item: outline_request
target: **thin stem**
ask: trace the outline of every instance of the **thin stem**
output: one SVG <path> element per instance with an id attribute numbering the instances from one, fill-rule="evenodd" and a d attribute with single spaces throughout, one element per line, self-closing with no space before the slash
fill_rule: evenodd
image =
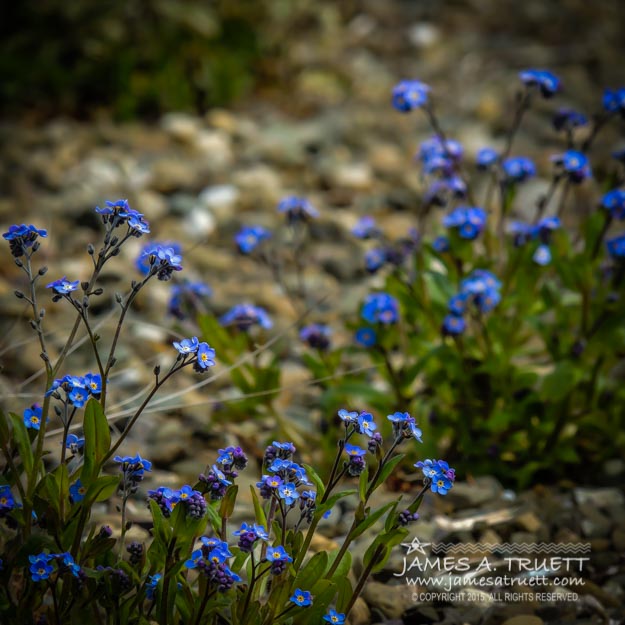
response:
<path id="1" fill-rule="evenodd" d="M 345 615 L 347 616 L 353 607 L 361 592 L 378 558 L 383 554 L 385 547 L 384 545 L 379 545 L 373 554 L 367 566 L 363 571 L 358 581 L 351 598 L 345 610 Z"/>
<path id="2" fill-rule="evenodd" d="M 180 367 L 174 367 L 166 374 L 156 382 L 153 388 L 141 404 L 131 419 L 109 451 L 104 457 L 101 463 L 101 467 L 113 456 L 132 428 L 149 402 L 163 384 L 175 373 L 181 369 L 183 365 L 178 366 Z"/>

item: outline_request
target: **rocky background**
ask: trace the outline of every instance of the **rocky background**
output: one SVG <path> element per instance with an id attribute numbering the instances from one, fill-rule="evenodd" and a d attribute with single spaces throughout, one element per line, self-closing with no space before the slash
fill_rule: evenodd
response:
<path id="1" fill-rule="evenodd" d="M 301 366 L 293 324 L 297 316 L 270 276 L 249 259 L 238 256 L 231 238 L 242 224 L 277 225 L 277 201 L 289 192 L 307 196 L 320 211 L 305 275 L 312 291 L 332 303 L 314 314 L 333 324 L 352 314 L 372 283 L 364 278 L 362 251 L 348 232 L 359 216 L 373 214 L 391 236 L 403 236 L 412 226 L 424 186 L 411 160 L 418 143 L 430 134 L 420 115 L 403 116 L 390 108 L 389 91 L 400 78 L 418 78 L 430 84 L 446 133 L 464 143 L 469 158 L 480 146 L 499 145 L 510 120 L 519 69 L 548 67 L 562 77 L 565 89 L 557 105 L 572 105 L 590 114 L 600 107 L 603 86 L 622 86 L 625 43 L 619 2 L 513 0 L 286 2 L 219 4 L 209 9 L 202 3 L 157 2 L 147 18 L 132 1 L 120 14 L 63 13 L 53 2 L 36 11 L 29 2 L 13 8 L 2 26 L 0 150 L 0 221 L 5 229 L 12 223 L 33 223 L 50 231 L 39 257 L 51 266 L 49 277 L 86 277 L 91 264 L 84 247 L 99 236 L 94 206 L 123 196 L 151 222 L 151 239 L 181 242 L 186 276 L 208 281 L 213 290 L 210 307 L 217 314 L 244 300 L 267 307 L 286 338 L 278 410 L 306 426 L 309 373 Z M 470 476 L 424 512 L 415 532 L 424 540 L 479 542 L 590 542 L 593 562 L 579 604 L 540 605 L 416 606 L 406 585 L 390 574 L 402 566 L 400 550 L 386 572 L 368 585 L 352 622 L 526 624 L 619 622 L 625 602 L 624 461 L 616 459 L 600 467 L 589 467 L 596 488 L 568 483 L 534 487 L 523 494 L 504 489 L 494 476 Z M 142 419 L 125 451 L 149 457 L 156 469 L 145 488 L 194 481 L 222 445 L 235 443 L 259 449 L 273 436 L 273 420 L 229 423 L 227 403 L 234 400 L 226 376 L 212 384 L 164 401 Z M 152 365 L 172 358 L 171 339 L 194 331 L 193 324 L 176 324 L 165 312 L 170 287 L 161 283 L 146 290 L 129 321 L 114 380 L 113 412 L 123 410 L 122 401 L 150 383 Z M 42 381 L 37 344 L 28 328 L 26 308 L 11 295 L 22 279 L 5 246 L 0 249 L 1 389 L 3 407 L 19 411 L 40 397 Z M 533 157 L 548 172 L 548 155 L 560 146 L 548 122 L 555 104 L 547 102 L 526 118 L 514 151 Z M 127 289 L 139 242 L 105 272 L 102 310 L 95 311 L 105 340 L 111 331 L 112 292 Z M 71 319 L 61 304 L 49 305 L 47 324 L 51 345 L 59 348 Z M 316 548 L 326 548 L 345 531 L 348 507 L 334 512 Z M 129 514 L 135 522 L 129 537 L 146 540 L 148 512 L 139 498 Z M 608 154 L 624 140 L 610 131 L 598 141 L 594 166 L 600 172 Z M 525 187 L 514 208 L 521 215 L 549 181 L 539 178 Z M 144 59 L 124 56 L 155 34 L 163 34 L 162 47 Z M 72 355 L 72 373 L 84 373 L 91 365 L 84 345 Z M 73 28 L 60 45 L 49 24 Z M 101 509 L 101 520 L 119 525 L 113 510 Z M 581 193 L 575 200 L 581 212 L 591 199 Z M 242 481 L 256 482 L 255 467 L 248 468 Z M 338 344 L 351 340 L 336 327 Z M 240 520 L 247 520 L 248 504 L 242 503 Z M 106 52 L 115 45 L 122 61 Z"/>

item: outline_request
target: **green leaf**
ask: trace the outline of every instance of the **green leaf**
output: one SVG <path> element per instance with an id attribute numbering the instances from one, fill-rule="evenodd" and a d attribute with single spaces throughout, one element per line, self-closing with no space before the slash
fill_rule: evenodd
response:
<path id="1" fill-rule="evenodd" d="M 296 577 L 292 587 L 306 590 L 311 588 L 317 580 L 321 579 L 327 570 L 329 557 L 327 552 L 323 551 L 314 555 L 300 571 Z"/>
<path id="2" fill-rule="evenodd" d="M 22 464 L 26 472 L 30 474 L 33 468 L 34 462 L 34 458 L 30 439 L 22 417 L 14 413 L 10 413 L 10 416 L 13 428 L 13 436 L 16 442 Z"/>
<path id="3" fill-rule="evenodd" d="M 405 456 L 405 454 L 398 454 L 386 462 L 379 474 L 375 480 L 375 483 L 370 486 L 371 493 L 381 484 L 386 480 L 396 466 Z"/>
<path id="4" fill-rule="evenodd" d="M 557 363 L 553 371 L 544 378 L 540 390 L 540 396 L 543 401 L 558 402 L 567 397 L 574 389 L 582 377 L 582 372 L 569 360 L 564 360 Z"/>
<path id="5" fill-rule="evenodd" d="M 101 463 L 110 448 L 111 443 L 109 425 L 101 405 L 97 400 L 91 398 L 88 402 L 85 408 L 83 423 L 83 427 L 85 439 L 84 452 L 84 464 L 81 479 L 82 483 L 86 486 L 94 479 L 98 476 L 101 468 Z"/>
<path id="6" fill-rule="evenodd" d="M 91 484 L 87 489 L 85 496 L 85 501 L 91 503 L 106 501 L 116 492 L 120 482 L 120 478 L 117 476 L 101 476 L 91 483 Z"/>
<path id="7" fill-rule="evenodd" d="M 315 485 L 317 489 L 317 493 L 316 497 L 319 501 L 322 498 L 325 492 L 325 486 L 322 480 L 313 467 L 307 464 L 303 463 L 303 467 L 305 468 L 308 475 L 311 479 Z"/>
<path id="8" fill-rule="evenodd" d="M 378 536 L 369 547 L 366 552 L 363 559 L 363 566 L 367 568 L 379 547 L 381 551 L 378 555 L 371 569 L 371 574 L 382 570 L 389 558 L 393 547 L 400 543 L 409 533 L 406 528 L 397 528 Z"/>
<path id="9" fill-rule="evenodd" d="M 353 592 L 352 586 L 349 578 L 346 576 L 342 578 L 333 577 L 332 581 L 337 584 L 337 591 L 336 608 L 337 612 L 344 612 L 352 596 Z"/>
<path id="10" fill-rule="evenodd" d="M 210 522 L 216 534 L 220 534 L 221 528 L 222 520 L 213 503 L 207 503 L 207 515 Z"/>
<path id="11" fill-rule="evenodd" d="M 222 519 L 229 519 L 232 515 L 236 501 L 236 499 L 238 492 L 238 485 L 229 485 L 227 490 L 221 502 L 219 514 Z"/>
<path id="12" fill-rule="evenodd" d="M 330 580 L 336 583 L 339 580 L 347 577 L 351 568 L 352 560 L 352 556 L 350 552 L 346 551 L 338 565 Z M 329 568 L 333 565 L 340 551 L 340 547 L 330 552 L 328 564 Z"/>
<path id="13" fill-rule="evenodd" d="M 10 436 L 9 420 L 4 411 L 0 410 L 0 446 L 4 447 L 9 444 Z"/>
<path id="14" fill-rule="evenodd" d="M 390 502 L 377 509 L 376 511 L 371 513 L 352 531 L 351 535 L 352 539 L 356 538 L 369 528 L 389 510 L 396 507 L 398 502 Z"/>
<path id="15" fill-rule="evenodd" d="M 360 501 L 364 503 L 366 499 L 366 494 L 369 477 L 368 465 L 364 465 L 366 466 L 360 475 L 359 482 L 359 495 Z"/>
<path id="16" fill-rule="evenodd" d="M 259 499 L 254 486 L 250 484 L 250 490 L 252 495 L 252 499 L 254 507 L 255 513 L 256 523 L 267 529 L 267 521 L 266 516 L 261 503 Z"/>
<path id="17" fill-rule="evenodd" d="M 323 504 L 318 506 L 315 513 L 318 517 L 322 515 L 333 507 L 336 502 L 342 498 L 352 495 L 357 494 L 356 490 L 351 489 L 351 490 L 344 491 L 337 493 L 333 495 Z"/>

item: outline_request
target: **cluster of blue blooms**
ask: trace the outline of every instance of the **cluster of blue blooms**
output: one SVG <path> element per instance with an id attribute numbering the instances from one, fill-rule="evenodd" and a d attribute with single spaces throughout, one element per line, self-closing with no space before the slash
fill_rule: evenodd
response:
<path id="1" fill-rule="evenodd" d="M 100 374 L 89 373 L 84 376 L 75 376 L 67 375 L 62 378 L 54 380 L 52 385 L 44 396 L 51 396 L 67 405 L 70 405 L 76 408 L 82 408 L 90 397 L 99 398 L 102 390 L 102 379 Z M 59 392 L 64 391 L 64 398 Z"/>
<path id="2" fill-rule="evenodd" d="M 305 198 L 294 196 L 288 196 L 280 201 L 278 205 L 278 211 L 284 214 L 289 223 L 295 223 L 301 221 L 307 221 L 320 215 L 316 208 L 312 205 L 310 201 Z"/>
<path id="3" fill-rule="evenodd" d="M 447 228 L 456 229 L 460 237 L 469 240 L 475 239 L 483 230 L 485 226 L 487 218 L 486 212 L 482 208 L 476 207 L 462 206 L 456 208 L 443 218 L 443 225 Z"/>
<path id="4" fill-rule="evenodd" d="M 143 234 L 148 234 L 150 231 L 148 222 L 145 219 L 143 214 L 129 207 L 128 200 L 121 199 L 114 202 L 106 201 L 104 208 L 96 207 L 95 212 L 101 215 L 103 223 L 108 226 L 108 230 L 112 230 L 124 224 L 128 225 L 129 234 L 139 237 Z"/>
<path id="5" fill-rule="evenodd" d="M 463 316 L 466 312 L 471 310 L 486 314 L 496 307 L 501 298 L 500 291 L 501 283 L 491 272 L 477 269 L 461 282 L 460 292 L 452 297 L 448 304 L 449 314 L 444 318 L 442 330 L 444 335 L 461 335 L 467 326 Z"/>
<path id="6" fill-rule="evenodd" d="M 145 244 L 141 249 L 135 260 L 135 267 L 141 274 L 147 276 L 150 272 L 152 266 L 151 261 L 152 256 L 158 254 L 159 249 L 171 249 L 175 255 L 181 256 L 182 252 L 182 248 L 180 244 L 176 242 L 167 241 L 159 242 L 152 241 Z"/>
<path id="7" fill-rule="evenodd" d="M 168 518 L 178 504 L 184 505 L 186 513 L 189 517 L 196 519 L 202 519 L 206 512 L 206 502 L 202 494 L 188 485 L 184 485 L 180 489 L 176 490 L 165 487 L 159 487 L 156 489 L 147 491 L 148 499 L 156 502 L 164 517 Z"/>
<path id="8" fill-rule="evenodd" d="M 324 324 L 316 323 L 308 325 L 301 329 L 299 336 L 300 340 L 308 345 L 312 348 L 322 351 L 326 351 L 330 348 L 331 342 L 332 331 L 330 327 Z"/>
<path id="9" fill-rule="evenodd" d="M 195 371 L 200 373 L 205 372 L 211 367 L 215 366 L 215 350 L 205 342 L 200 342 L 197 337 L 183 339 L 179 342 L 173 342 L 173 345 L 179 353 L 178 358 L 185 364 L 192 364 Z"/>
<path id="10" fill-rule="evenodd" d="M 249 255 L 264 241 L 270 239 L 272 235 L 270 231 L 259 225 L 255 225 L 253 226 L 245 226 L 239 231 L 235 237 L 235 241 L 240 252 L 245 255 Z"/>
<path id="11" fill-rule="evenodd" d="M 29 555 L 29 559 L 30 565 L 29 569 L 32 581 L 37 582 L 48 580 L 55 571 L 60 575 L 67 573 L 71 573 L 74 577 L 78 578 L 82 573 L 80 566 L 76 564 L 70 553 L 66 552 L 58 554 L 44 552 L 34 555 Z"/>
<path id="12" fill-rule="evenodd" d="M 369 294 L 366 298 L 362 308 L 361 315 L 364 320 L 371 324 L 376 324 L 389 325 L 397 322 L 399 318 L 399 306 L 397 300 L 390 294 L 383 292 Z"/>
<path id="13" fill-rule="evenodd" d="M 210 286 L 200 281 L 192 281 L 184 278 L 180 283 L 172 285 L 168 305 L 168 313 L 180 320 L 184 320 L 198 309 L 198 303 L 202 303 L 204 299 L 212 296 L 212 290 Z"/>
<path id="14" fill-rule="evenodd" d="M 201 537 L 200 541 L 203 545 L 198 549 L 193 552 L 190 558 L 183 565 L 189 569 L 195 569 L 207 579 L 208 583 L 212 585 L 218 592 L 225 592 L 231 588 L 235 582 L 241 581 L 241 578 L 230 569 L 227 562 L 233 555 L 230 551 L 227 543 L 215 538 Z"/>
<path id="15" fill-rule="evenodd" d="M 270 329 L 273 324 L 268 314 L 264 308 L 247 303 L 234 306 L 219 319 L 220 323 L 225 326 L 233 326 L 242 331 L 248 331 L 252 326 L 257 325 L 264 329 Z"/>
<path id="16" fill-rule="evenodd" d="M 22 224 L 20 225 L 12 225 L 7 232 L 3 234 L 3 238 L 9 242 L 11 254 L 16 258 L 29 254 L 29 250 L 36 251 L 38 245 L 37 240 L 38 237 L 47 237 L 47 230 L 37 228 L 33 225 L 28 225 Z"/>
<path id="17" fill-rule="evenodd" d="M 424 478 L 427 480 L 432 492 L 444 495 L 451 489 L 455 480 L 455 470 L 449 467 L 448 462 L 441 460 L 435 460 L 425 459 L 427 460 L 417 462 L 414 466 L 422 470 Z"/>
<path id="18" fill-rule="evenodd" d="M 536 264 L 543 266 L 551 263 L 552 255 L 549 245 L 551 241 L 552 233 L 561 227 L 561 223 L 559 218 L 555 216 L 540 219 L 536 224 L 530 224 L 523 222 L 515 221 L 510 224 L 508 230 L 513 236 L 515 246 L 520 247 L 533 240 L 538 240 L 538 245 L 533 255 L 533 259 Z"/>
<path id="19" fill-rule="evenodd" d="M 248 461 L 247 457 L 239 447 L 230 446 L 225 449 L 219 450 L 219 455 L 217 459 L 217 464 L 221 466 L 214 465 L 206 474 L 200 474 L 198 479 L 206 488 L 211 500 L 218 500 L 223 498 L 228 487 L 238 475 L 237 471 L 244 469 L 247 465 Z"/>

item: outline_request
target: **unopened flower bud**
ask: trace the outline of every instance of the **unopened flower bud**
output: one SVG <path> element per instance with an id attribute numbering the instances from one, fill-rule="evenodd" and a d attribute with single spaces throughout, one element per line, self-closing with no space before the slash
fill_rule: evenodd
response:
<path id="1" fill-rule="evenodd" d="M 38 274 L 41 276 L 45 275 L 47 273 L 48 269 L 48 267 L 47 266 L 43 266 L 38 270 Z"/>

